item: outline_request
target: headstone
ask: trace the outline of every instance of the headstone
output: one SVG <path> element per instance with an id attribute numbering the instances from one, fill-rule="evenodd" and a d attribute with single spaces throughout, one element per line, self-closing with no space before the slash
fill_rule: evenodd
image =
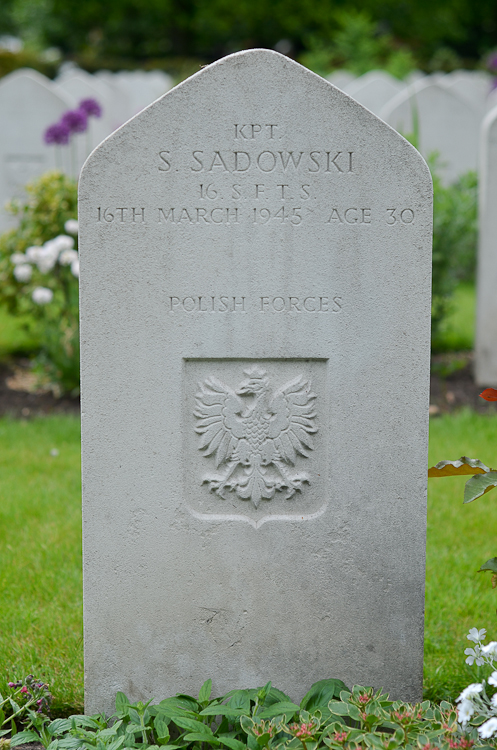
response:
<path id="1" fill-rule="evenodd" d="M 125 99 L 129 104 L 128 115 L 132 117 L 165 93 L 172 88 L 173 82 L 171 77 L 161 71 L 153 71 L 149 72 L 141 71 L 123 71 L 114 75 L 114 81 L 117 86 L 122 92 Z"/>
<path id="2" fill-rule="evenodd" d="M 22 69 L 5 76 L 0 82 L 0 232 L 5 231 L 13 225 L 13 220 L 4 209 L 6 202 L 23 194 L 25 184 L 51 169 L 62 168 L 63 164 L 57 161 L 57 155 L 53 146 L 47 146 L 44 142 L 44 134 L 47 127 L 55 122 L 69 106 L 67 101 L 56 93 L 49 79 L 33 70 Z"/>
<path id="3" fill-rule="evenodd" d="M 440 158 L 438 167 L 441 176 L 445 183 L 453 182 L 463 173 L 477 168 L 477 159 L 479 135 L 479 116 L 467 102 L 438 82 L 433 82 L 426 79 L 412 85 L 392 99 L 380 112 L 380 117 L 386 122 L 404 135 L 417 134 L 420 152 L 426 157 L 436 152 Z"/>
<path id="4" fill-rule="evenodd" d="M 409 143 L 341 91 L 286 57 L 270 50 L 249 50 L 219 60 L 176 87 L 103 142 L 86 163 L 80 180 L 80 217 L 86 711 L 111 710 L 117 689 L 135 700 L 196 691 L 207 676 L 213 678 L 213 694 L 271 682 L 298 700 L 315 681 L 328 677 L 385 688 L 396 698 L 420 699 L 422 686 L 427 438 L 428 434 L 431 237 L 431 178 L 425 162 Z"/>
<path id="5" fill-rule="evenodd" d="M 475 351 L 475 373 L 477 384 L 487 386 L 497 386 L 497 217 L 495 209 L 497 198 L 497 107 L 484 118 L 482 129 L 479 186 L 479 238 L 477 284 L 476 330 Z"/>
<path id="6" fill-rule="evenodd" d="M 480 119 L 482 119 L 486 111 L 486 103 L 491 90 L 492 77 L 484 71 L 457 70 L 447 75 L 444 82 L 448 89 L 455 93 L 470 104 L 474 109 Z"/>
<path id="7" fill-rule="evenodd" d="M 338 88 L 342 90 L 347 86 L 353 82 L 357 78 L 352 73 L 346 70 L 336 70 L 327 76 L 326 79 L 328 81 Z"/>
<path id="8" fill-rule="evenodd" d="M 384 71 L 378 70 L 374 70 L 356 79 L 343 88 L 346 93 L 378 116 L 384 106 L 395 96 L 405 89 L 406 85 Z"/>

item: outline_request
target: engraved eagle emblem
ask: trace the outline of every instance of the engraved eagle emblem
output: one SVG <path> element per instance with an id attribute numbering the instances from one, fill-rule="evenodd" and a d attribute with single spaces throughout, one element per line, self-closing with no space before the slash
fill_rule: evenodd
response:
<path id="1" fill-rule="evenodd" d="M 284 492 L 286 500 L 300 492 L 304 483 L 311 483 L 308 474 L 292 470 L 299 456 L 306 458 L 314 448 L 312 435 L 317 432 L 315 405 L 316 394 L 311 391 L 311 382 L 300 375 L 273 392 L 265 371 L 257 365 L 244 371 L 246 377 L 235 390 L 212 375 L 199 385 L 194 415 L 197 420 L 195 431 L 200 435 L 199 448 L 205 457 L 212 457 L 219 473 L 207 474 L 202 478 L 202 483 L 208 483 L 209 489 L 225 500 L 227 492 L 235 492 L 240 499 L 251 501 L 257 509 L 262 499 L 269 500 L 278 492 Z"/>

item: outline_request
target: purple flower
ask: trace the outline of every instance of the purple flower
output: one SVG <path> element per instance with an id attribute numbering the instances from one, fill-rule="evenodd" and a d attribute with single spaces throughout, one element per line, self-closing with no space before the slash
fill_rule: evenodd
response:
<path id="1" fill-rule="evenodd" d="M 84 111 L 88 116 L 100 117 L 102 113 L 102 108 L 96 100 L 92 98 L 88 98 L 83 100 L 79 103 L 79 109 Z"/>
<path id="2" fill-rule="evenodd" d="M 11 688 L 16 687 L 16 683 L 12 682 L 8 682 L 8 686 Z"/>
<path id="3" fill-rule="evenodd" d="M 45 132 L 44 136 L 44 140 L 46 144 L 56 144 L 63 145 L 68 144 L 69 141 L 70 131 L 67 125 L 61 122 L 53 125 L 49 126 Z"/>
<path id="4" fill-rule="evenodd" d="M 86 112 L 82 109 L 68 110 L 61 118 L 61 122 L 68 128 L 70 132 L 79 133 L 85 132 L 87 128 L 87 121 L 88 117 Z"/>

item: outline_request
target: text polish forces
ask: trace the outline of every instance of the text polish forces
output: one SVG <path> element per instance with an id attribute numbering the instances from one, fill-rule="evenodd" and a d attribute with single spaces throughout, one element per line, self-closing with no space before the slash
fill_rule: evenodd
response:
<path id="1" fill-rule="evenodd" d="M 337 314 L 341 312 L 343 304 L 342 297 L 336 295 L 332 297 L 326 296 L 263 296 L 251 299 L 244 296 L 216 295 L 192 295 L 188 296 L 168 296 L 168 312 L 205 313 L 222 313 L 235 312 L 281 313 L 285 312 L 300 313 L 330 313 Z"/>

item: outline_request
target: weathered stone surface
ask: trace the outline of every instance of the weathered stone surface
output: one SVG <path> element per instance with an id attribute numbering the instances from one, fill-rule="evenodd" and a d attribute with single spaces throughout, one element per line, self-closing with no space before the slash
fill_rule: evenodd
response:
<path id="1" fill-rule="evenodd" d="M 479 182 L 479 237 L 477 287 L 477 303 L 475 357 L 475 372 L 476 380 L 480 385 L 497 386 L 497 218 L 495 208 L 497 197 L 497 106 L 485 118 L 482 125 L 481 150 Z"/>
<path id="2" fill-rule="evenodd" d="M 298 700 L 314 681 L 331 676 L 384 688 L 407 700 L 421 697 L 423 644 L 425 517 L 428 413 L 431 243 L 431 180 L 423 158 L 397 133 L 329 83 L 276 52 L 254 49 L 222 59 L 173 89 L 102 143 L 84 166 L 80 188 L 80 215 L 86 711 L 110 710 L 117 689 L 135 699 L 196 690 L 211 675 L 215 694 L 269 680 Z"/>
<path id="3" fill-rule="evenodd" d="M 7 201 L 22 194 L 23 189 L 27 182 L 58 166 L 54 147 L 46 146 L 43 139 L 46 128 L 55 122 L 68 107 L 68 102 L 56 93 L 50 81 L 36 71 L 22 69 L 6 76 L 0 82 L 0 231 L 4 231 L 10 227 L 13 221 L 4 208 Z"/>

